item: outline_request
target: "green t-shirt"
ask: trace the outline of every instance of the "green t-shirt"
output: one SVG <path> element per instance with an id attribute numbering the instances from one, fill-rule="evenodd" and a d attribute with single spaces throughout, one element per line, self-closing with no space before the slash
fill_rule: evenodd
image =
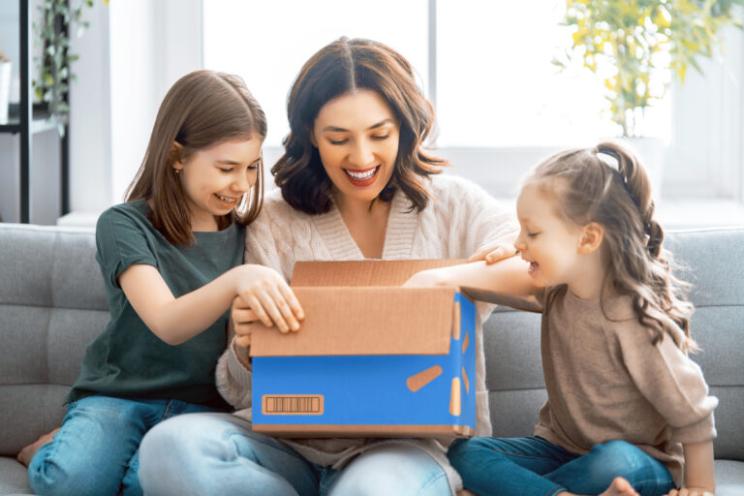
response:
<path id="1" fill-rule="evenodd" d="M 70 402 L 93 394 L 139 399 L 173 399 L 222 408 L 227 407 L 216 390 L 214 374 L 217 360 L 226 347 L 227 312 L 207 329 L 183 344 L 174 346 L 165 343 L 152 333 L 134 310 L 118 283 L 118 276 L 135 263 L 155 266 L 176 298 L 197 289 L 233 267 L 242 263 L 244 247 L 245 228 L 237 223 L 219 232 L 194 232 L 195 243 L 190 246 L 177 246 L 169 242 L 152 224 L 148 218 L 150 210 L 144 199 L 114 206 L 102 214 L 96 228 L 97 258 L 105 282 L 111 318 L 105 330 L 88 348 L 78 377 L 68 398 Z"/>

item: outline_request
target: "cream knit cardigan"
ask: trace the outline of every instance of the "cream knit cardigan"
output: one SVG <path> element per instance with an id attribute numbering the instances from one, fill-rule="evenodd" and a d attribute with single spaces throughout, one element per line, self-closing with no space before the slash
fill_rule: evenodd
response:
<path id="1" fill-rule="evenodd" d="M 512 212 L 503 208 L 478 185 L 457 176 L 443 174 L 430 177 L 428 184 L 431 199 L 422 212 L 412 211 L 410 201 L 399 190 L 392 200 L 382 258 L 387 259 L 434 259 L 467 258 L 485 244 L 495 241 L 513 242 L 516 235 L 516 225 Z M 245 261 L 275 268 L 289 281 L 295 261 L 344 260 L 360 260 L 364 258 L 335 207 L 325 214 L 309 215 L 294 209 L 283 200 L 279 191 L 275 190 L 266 196 L 262 214 L 247 228 Z M 340 468 L 354 456 L 374 445 L 401 441 L 372 439 L 303 439 L 283 440 L 312 463 Z M 244 368 L 230 345 L 218 362 L 216 376 L 218 389 L 224 398 L 238 410 L 235 414 L 251 421 L 251 371 Z M 478 354 L 476 360 L 477 435 L 491 435 L 491 427 L 485 378 L 485 362 L 483 353 L 482 320 L 492 308 L 479 304 L 479 320 L 476 333 Z M 453 492 L 461 487 L 460 477 L 450 466 L 445 455 L 448 440 L 421 439 L 403 441 L 417 444 L 431 454 L 447 472 Z"/>

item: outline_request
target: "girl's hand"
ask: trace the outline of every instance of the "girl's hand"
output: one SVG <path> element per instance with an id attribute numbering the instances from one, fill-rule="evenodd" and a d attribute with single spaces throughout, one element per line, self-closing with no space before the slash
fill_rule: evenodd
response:
<path id="1" fill-rule="evenodd" d="M 244 330 L 248 323 L 259 320 L 267 327 L 273 327 L 275 323 L 277 327 L 282 333 L 300 330 L 300 321 L 304 319 L 304 313 L 295 295 L 279 273 L 272 269 L 258 265 L 244 265 L 239 267 L 240 271 L 237 286 L 237 297 L 233 300 L 232 314 L 236 335 L 240 336 L 239 330 L 242 324 Z"/>
<path id="2" fill-rule="evenodd" d="M 714 496 L 714 493 L 705 488 L 691 487 L 684 487 L 680 489 L 674 489 L 667 494 L 667 496 Z"/>
<path id="3" fill-rule="evenodd" d="M 487 265 L 490 265 L 505 259 L 510 258 L 518 254 L 518 251 L 514 245 L 510 243 L 498 242 L 493 242 L 482 247 L 468 259 L 468 262 L 485 261 Z"/>

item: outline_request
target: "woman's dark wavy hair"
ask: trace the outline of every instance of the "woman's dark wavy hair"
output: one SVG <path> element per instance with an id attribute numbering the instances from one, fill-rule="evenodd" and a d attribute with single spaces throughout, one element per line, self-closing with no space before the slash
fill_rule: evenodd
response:
<path id="1" fill-rule="evenodd" d="M 447 161 L 428 154 L 421 149 L 434 124 L 434 109 L 417 86 L 411 65 L 405 58 L 384 44 L 369 40 L 343 37 L 321 49 L 305 63 L 291 89 L 288 101 L 289 134 L 284 141 L 285 152 L 272 169 L 276 185 L 281 189 L 283 198 L 294 208 L 309 214 L 321 214 L 330 210 L 332 184 L 324 169 L 317 149 L 312 143 L 311 137 L 315 119 L 323 106 L 339 96 L 362 89 L 372 90 L 381 95 L 393 111 L 400 125 L 400 142 L 392 177 L 379 196 L 382 201 L 390 201 L 398 188 L 411 200 L 412 208 L 420 211 L 426 207 L 429 198 L 423 180 L 427 175 L 439 173 Z"/>
<path id="2" fill-rule="evenodd" d="M 187 159 L 197 151 L 230 139 L 250 139 L 257 136 L 262 142 L 267 132 L 266 117 L 261 107 L 239 76 L 207 70 L 197 70 L 182 77 L 171 87 L 160 106 L 143 161 L 125 196 L 127 202 L 145 198 L 151 205 L 150 221 L 172 244 L 187 245 L 193 243 L 193 238 L 186 194 L 173 168 L 174 161 Z M 263 197 L 263 166 L 259 165 L 256 183 L 233 212 L 217 219 L 219 228 L 223 229 L 233 222 L 247 225 L 257 217 L 262 207 Z M 180 149 L 174 148 L 174 143 L 181 145 Z"/>
<path id="3" fill-rule="evenodd" d="M 690 285 L 674 277 L 671 268 L 671 254 L 662 248 L 664 231 L 654 217 L 655 206 L 647 173 L 634 154 L 618 144 L 611 142 L 604 142 L 591 149 L 574 149 L 558 153 L 539 164 L 528 179 L 530 183 L 544 184 L 559 202 L 559 215 L 579 226 L 595 222 L 604 227 L 603 249 L 608 261 L 607 284 L 603 285 L 601 302 L 604 302 L 605 291 L 611 287 L 619 294 L 631 296 L 637 320 L 653 332 L 653 342 L 657 343 L 667 331 L 678 346 L 685 351 L 696 351 L 698 347 L 691 337 L 689 324 L 693 309 L 685 294 Z M 681 338 L 674 327 L 681 329 L 685 337 Z"/>

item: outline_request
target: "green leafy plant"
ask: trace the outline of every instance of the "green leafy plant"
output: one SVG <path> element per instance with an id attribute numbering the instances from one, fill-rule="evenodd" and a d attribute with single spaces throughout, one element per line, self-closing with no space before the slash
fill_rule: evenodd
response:
<path id="1" fill-rule="evenodd" d="M 743 26 L 736 9 L 744 4 L 744 0 L 566 0 L 566 12 L 564 22 L 572 30 L 572 45 L 565 55 L 566 62 L 559 60 L 553 61 L 561 66 L 579 61 L 587 69 L 600 76 L 604 84 L 613 122 L 620 126 L 624 137 L 637 136 L 639 124 L 645 109 L 663 96 L 672 78 L 676 77 L 683 82 L 689 65 L 701 72 L 698 61 L 700 57 L 711 58 L 720 42 L 719 33 L 724 26 Z"/>
<path id="2" fill-rule="evenodd" d="M 43 47 L 40 57 L 35 58 L 37 69 L 37 77 L 33 82 L 36 100 L 45 103 L 50 114 L 57 122 L 60 133 L 64 133 L 64 126 L 68 121 L 69 108 L 66 99 L 70 83 L 77 78 L 71 71 L 71 66 L 80 57 L 70 51 L 70 37 L 73 32 L 80 37 L 90 25 L 83 17 L 84 8 L 91 8 L 95 0 L 43 0 L 38 7 L 38 16 L 34 23 L 35 41 Z"/>

